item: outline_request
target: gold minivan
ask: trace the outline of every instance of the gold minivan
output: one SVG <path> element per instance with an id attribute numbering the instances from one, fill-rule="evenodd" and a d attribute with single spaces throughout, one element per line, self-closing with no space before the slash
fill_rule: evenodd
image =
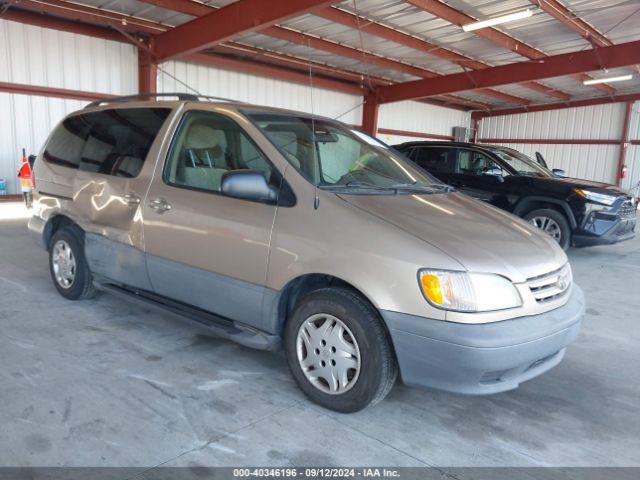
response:
<path id="1" fill-rule="evenodd" d="M 579 331 L 584 308 L 584 295 L 574 283 L 567 257 L 553 239 L 518 218 L 452 190 L 378 140 L 340 122 L 303 113 L 222 101 L 200 101 L 187 95 L 174 95 L 178 100 L 125 98 L 96 102 L 64 119 L 53 131 L 35 162 L 36 206 L 28 227 L 48 254 L 54 287 L 68 300 L 89 298 L 96 289 L 159 307 L 206 324 L 216 334 L 250 347 L 271 350 L 284 349 L 294 380 L 313 401 L 336 411 L 353 412 L 384 399 L 398 377 L 406 384 L 469 394 L 485 394 L 507 391 L 557 365 Z"/>

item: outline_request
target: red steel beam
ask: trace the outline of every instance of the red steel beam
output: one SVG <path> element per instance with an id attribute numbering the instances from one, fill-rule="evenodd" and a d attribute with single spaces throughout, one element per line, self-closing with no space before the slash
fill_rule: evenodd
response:
<path id="1" fill-rule="evenodd" d="M 309 86 L 309 74 L 291 70 L 287 70 L 269 65 L 243 60 L 236 60 L 225 56 L 208 54 L 191 54 L 183 57 L 184 60 L 229 70 L 237 71 L 249 74 L 274 78 L 285 81 Z M 313 83 L 316 87 L 358 95 L 365 93 L 364 89 L 359 85 L 323 77 L 315 76 L 313 79 Z"/>
<path id="2" fill-rule="evenodd" d="M 539 60 L 547 57 L 543 52 L 528 45 L 495 28 L 483 28 L 485 29 L 475 30 L 473 33 L 492 42 L 527 58 L 534 60 Z M 409 3 L 418 8 L 428 12 L 449 22 L 456 25 L 461 26 L 477 21 L 477 19 L 462 12 L 438 0 L 405 0 Z M 605 84 L 599 84 L 592 86 L 606 93 L 611 94 L 615 92 L 613 88 Z M 582 83 L 584 77 L 575 77 Z"/>
<path id="3" fill-rule="evenodd" d="M 388 69 L 423 78 L 431 78 L 439 75 L 434 72 L 380 56 L 364 52 L 355 48 L 333 42 L 282 27 L 274 26 L 261 30 L 262 34 L 282 40 L 376 65 Z M 459 63 L 467 60 L 471 61 L 473 66 L 487 67 L 486 65 L 463 56 L 432 45 L 415 38 L 382 25 L 370 23 L 377 28 L 373 31 L 365 27 L 366 32 L 396 41 L 404 39 L 406 45 L 414 48 L 421 44 L 422 50 L 433 49 L 436 56 L 438 51 L 449 52 L 447 59 L 456 58 Z M 146 3 L 172 9 L 178 12 L 196 16 L 217 11 L 215 7 L 206 6 L 189 0 L 142 0 Z M 326 7 L 314 11 L 313 14 L 357 29 L 359 17 L 331 7 Z M 528 105 L 530 100 L 485 88 L 481 93 L 497 99 L 518 105 Z M 563 99 L 569 99 L 568 95 L 558 92 L 557 96 Z M 546 87 L 545 92 L 552 94 L 552 89 Z"/>
<path id="4" fill-rule="evenodd" d="M 362 130 L 373 136 L 377 136 L 378 124 L 378 119 L 379 105 L 375 93 L 372 92 L 366 95 L 364 99 L 362 118 Z"/>
<path id="5" fill-rule="evenodd" d="M 127 15 L 121 14 L 62 0 L 44 0 L 40 1 L 28 0 L 9 0 L 9 3 L 23 9 L 56 15 L 67 19 L 107 26 L 120 30 L 130 32 L 141 32 L 154 35 L 163 32 L 169 28 L 158 23 Z"/>
<path id="6" fill-rule="evenodd" d="M 174 28 L 157 36 L 154 48 L 158 61 L 164 61 L 182 55 L 191 53 L 208 48 L 242 34 L 261 30 L 278 23 L 332 4 L 337 0 L 283 0 L 266 2 L 262 0 L 239 0 L 226 6 Z"/>
<path id="7" fill-rule="evenodd" d="M 9 8 L 6 12 L 2 13 L 1 18 L 5 20 L 9 20 L 31 25 L 62 31 L 74 33 L 108 40 L 128 43 L 128 40 L 122 35 L 116 31 L 111 29 L 87 24 L 55 17 L 47 16 L 29 11 L 19 10 L 15 8 Z"/>
<path id="8" fill-rule="evenodd" d="M 482 138 L 477 140 L 480 143 L 489 143 L 493 144 L 497 143 L 506 144 L 537 144 L 560 145 L 568 144 L 583 145 L 617 145 L 621 142 L 618 140 L 614 140 L 604 139 L 600 140 L 596 139 L 532 139 L 528 138 L 518 139 L 506 138 L 508 139 L 500 138 Z"/>
<path id="9" fill-rule="evenodd" d="M 197 17 L 203 16 L 218 9 L 196 1 L 190 0 L 141 0 L 142 2 L 177 12 Z"/>
<path id="10" fill-rule="evenodd" d="M 610 46 L 614 44 L 607 36 L 585 21 L 580 18 L 560 2 L 556 0 L 530 0 L 533 4 L 538 6 L 544 11 L 555 18 L 570 29 L 591 43 L 595 47 L 599 47 Z M 635 65 L 632 69 L 640 73 L 640 65 Z M 586 77 L 581 80 L 586 80 Z M 605 87 L 611 88 L 606 85 Z"/>
<path id="11" fill-rule="evenodd" d="M 425 78 L 436 77 L 437 73 L 382 57 L 361 52 L 360 50 L 280 27 L 268 27 L 262 33 L 294 43 L 307 46 L 361 61 L 365 59 L 370 63 L 386 68 Z M 146 33 L 168 31 L 169 27 L 161 24 L 146 20 L 141 24 L 140 19 L 130 16 L 116 13 L 106 12 L 92 7 L 80 6 L 81 10 L 76 10 L 76 4 L 60 0 L 41 0 L 45 2 L 54 2 L 53 4 L 36 2 L 32 0 L 20 0 L 29 8 L 40 9 L 76 20 L 100 23 L 110 26 L 116 26 L 135 31 L 134 25 L 142 25 L 142 31 Z M 163 3 L 169 1 L 172 7 L 195 13 L 196 8 L 200 13 L 205 7 L 209 13 L 220 11 L 212 7 L 207 6 L 188 0 L 146 0 L 147 3 L 160 6 L 169 4 Z M 486 90 L 483 93 L 517 105 L 527 105 L 531 101 L 505 93 Z M 456 103 L 463 104 L 476 108 L 488 108 L 488 105 L 476 101 L 474 105 L 457 97 Z"/>
<path id="12" fill-rule="evenodd" d="M 423 78 L 433 78 L 442 77 L 442 75 L 432 71 L 414 66 L 362 51 L 358 49 L 333 42 L 306 34 L 280 27 L 271 27 L 261 32 L 266 35 L 293 43 L 329 52 L 341 56 L 376 65 L 385 68 Z M 488 89 L 482 89 L 481 93 L 512 103 L 522 105 L 527 105 L 531 102 L 527 99 Z"/>
<path id="13" fill-rule="evenodd" d="M 2 17 L 6 19 L 48 28 L 126 43 L 130 41 L 127 37 L 111 29 L 42 14 L 10 8 Z M 367 78 L 367 82 L 363 81 L 363 75 L 357 72 L 344 71 L 315 62 L 311 62 L 314 71 L 328 74 L 333 79 L 345 80 L 345 83 L 339 82 L 326 82 L 318 77 L 314 77 L 315 84 L 324 86 L 332 90 L 344 91 L 348 93 L 363 93 L 355 90 L 354 86 L 364 84 L 368 88 L 370 80 L 372 86 L 393 84 L 391 81 L 375 78 Z M 286 55 L 261 50 L 254 47 L 229 42 L 223 46 L 217 46 L 215 49 L 236 54 L 239 49 L 243 53 L 249 53 L 251 57 L 290 68 L 295 67 L 308 71 L 309 61 Z M 465 111 L 471 109 L 488 110 L 491 105 L 450 95 L 445 95 L 423 102 Z M 252 70 L 242 66 L 241 62 L 223 61 L 216 59 L 207 59 L 206 64 L 214 65 L 231 70 L 252 73 Z M 150 78 L 157 76 L 157 72 L 141 70 L 139 74 L 139 87 L 141 92 L 149 91 L 154 87 Z M 272 77 L 287 81 L 292 81 L 290 70 L 274 69 L 267 70 L 260 69 L 260 71 Z M 73 18 L 76 14 L 70 7 L 60 10 L 56 8 L 56 14 L 65 14 Z M 186 0 L 171 0 L 169 1 L 203 6 L 209 10 L 210 8 L 198 3 Z M 297 83 L 303 83 L 300 75 L 293 80 Z M 149 69 L 155 68 L 155 64 L 150 61 Z M 126 24 L 129 16 L 122 16 Z M 84 12 L 91 15 L 95 13 L 87 10 Z M 159 24 L 157 28 L 165 28 Z M 159 0 L 153 0 L 154 5 Z"/>
<path id="14" fill-rule="evenodd" d="M 114 96 L 108 94 L 75 90 L 48 87 L 4 82 L 0 82 L 0 91 L 8 93 L 40 96 L 67 99 L 93 101 L 98 99 L 111 98 Z"/>
<path id="15" fill-rule="evenodd" d="M 157 93 L 157 79 L 158 69 L 151 56 L 146 49 L 139 47 L 138 50 L 138 93 Z"/>
<path id="16" fill-rule="evenodd" d="M 348 12 L 334 7 L 330 7 L 313 12 L 314 15 L 364 32 L 411 48 L 436 57 L 456 63 L 465 69 L 477 70 L 492 67 L 485 63 L 428 42 L 424 40 Z M 568 94 L 534 82 L 527 82 L 521 85 L 532 90 L 565 100 L 571 98 Z"/>
<path id="17" fill-rule="evenodd" d="M 640 41 L 636 41 L 592 50 L 574 52 L 547 57 L 535 62 L 524 62 L 506 65 L 480 70 L 409 82 L 380 88 L 380 97 L 382 103 L 420 98 L 440 94 L 485 88 L 525 81 L 537 80 L 554 77 L 607 68 L 625 67 L 640 62 Z"/>
<path id="18" fill-rule="evenodd" d="M 394 83 L 390 81 L 377 77 L 369 77 L 365 79 L 365 75 L 354 71 L 344 70 L 329 66 L 319 62 L 316 62 L 286 54 L 279 53 L 261 49 L 253 46 L 234 42 L 225 42 L 227 43 L 213 47 L 212 52 L 217 52 L 242 57 L 247 57 L 265 62 L 290 68 L 296 68 L 308 72 L 311 67 L 313 73 L 322 73 L 335 78 L 356 83 L 364 84 L 367 88 L 370 82 L 372 87 L 380 85 L 389 85 Z"/>
<path id="19" fill-rule="evenodd" d="M 421 132 L 409 131 L 392 129 L 382 128 L 378 128 L 378 134 L 383 134 L 403 136 L 431 139 L 436 140 L 448 140 L 453 141 L 455 137 L 448 135 L 434 134 Z"/>
<path id="20" fill-rule="evenodd" d="M 640 101 L 640 93 L 634 93 L 632 94 L 617 95 L 578 100 L 574 100 L 567 102 L 556 103 L 537 105 L 531 105 L 527 107 L 484 111 L 477 111 L 472 113 L 472 117 L 480 119 L 489 117 L 510 115 L 553 110 L 599 105 L 604 104 Z"/>

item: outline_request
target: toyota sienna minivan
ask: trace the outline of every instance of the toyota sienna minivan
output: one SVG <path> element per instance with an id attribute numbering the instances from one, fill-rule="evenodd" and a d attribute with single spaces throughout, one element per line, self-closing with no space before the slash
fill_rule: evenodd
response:
<path id="1" fill-rule="evenodd" d="M 579 331 L 584 308 L 583 293 L 574 283 L 566 255 L 552 238 L 515 216 L 456 192 L 378 140 L 338 121 L 298 112 L 173 94 L 178 100 L 125 98 L 96 102 L 64 119 L 51 134 L 35 162 L 36 206 L 28 227 L 48 253 L 52 282 L 61 295 L 71 301 L 91 297 L 96 289 L 155 306 L 206 324 L 214 333 L 249 347 L 270 350 L 283 349 L 295 381 L 310 399 L 330 409 L 351 413 L 384 399 L 398 377 L 406 384 L 468 394 L 486 394 L 507 391 L 557 365 Z"/>

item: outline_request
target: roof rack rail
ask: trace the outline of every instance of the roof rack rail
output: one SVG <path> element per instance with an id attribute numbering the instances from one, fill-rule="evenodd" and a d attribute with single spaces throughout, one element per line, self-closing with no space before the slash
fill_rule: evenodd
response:
<path id="1" fill-rule="evenodd" d="M 88 104 L 85 108 L 93 107 L 108 103 L 118 103 L 153 97 L 177 97 L 181 101 L 198 101 L 201 96 L 194 94 L 175 92 L 170 93 L 145 93 L 123 96 L 119 96 L 96 100 Z"/>
<path id="2" fill-rule="evenodd" d="M 205 95 L 179 92 L 169 92 L 167 93 L 145 93 L 122 96 L 118 96 L 96 100 L 88 104 L 85 108 L 95 107 L 103 104 L 124 102 L 153 97 L 176 97 L 181 101 L 200 101 L 201 97 L 203 99 L 216 100 L 233 103 L 241 103 L 240 101 L 223 97 Z"/>

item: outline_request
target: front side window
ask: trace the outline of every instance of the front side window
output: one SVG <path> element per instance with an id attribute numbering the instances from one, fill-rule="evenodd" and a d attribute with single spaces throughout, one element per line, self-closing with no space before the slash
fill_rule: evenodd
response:
<path id="1" fill-rule="evenodd" d="M 264 174 L 265 178 L 273 184 L 277 184 L 277 172 L 251 139 L 234 121 L 222 115 L 209 112 L 192 111 L 186 114 L 171 147 L 164 173 L 165 182 L 172 185 L 215 192 L 221 191 L 222 176 L 228 171 L 247 169 L 256 170 Z"/>
<path id="2" fill-rule="evenodd" d="M 385 144 L 363 133 L 334 121 L 284 114 L 256 112 L 244 112 L 264 134 L 282 153 L 292 166 L 296 168 L 307 180 L 321 188 L 344 188 L 376 190 L 396 189 L 401 188 L 442 187 L 441 183 Z"/>
<path id="3" fill-rule="evenodd" d="M 104 174 L 129 178 L 136 177 L 142 168 L 150 147 L 171 110 L 164 108 L 125 108 L 123 109 L 108 109 L 95 112 L 82 113 L 65 119 L 55 130 L 46 146 L 43 157 L 46 162 L 71 168 Z"/>
<path id="4" fill-rule="evenodd" d="M 487 172 L 503 170 L 501 166 L 494 160 L 482 153 L 465 149 L 460 149 L 458 152 L 458 157 L 456 173 L 464 175 L 472 175 L 476 176 L 488 174 Z"/>

